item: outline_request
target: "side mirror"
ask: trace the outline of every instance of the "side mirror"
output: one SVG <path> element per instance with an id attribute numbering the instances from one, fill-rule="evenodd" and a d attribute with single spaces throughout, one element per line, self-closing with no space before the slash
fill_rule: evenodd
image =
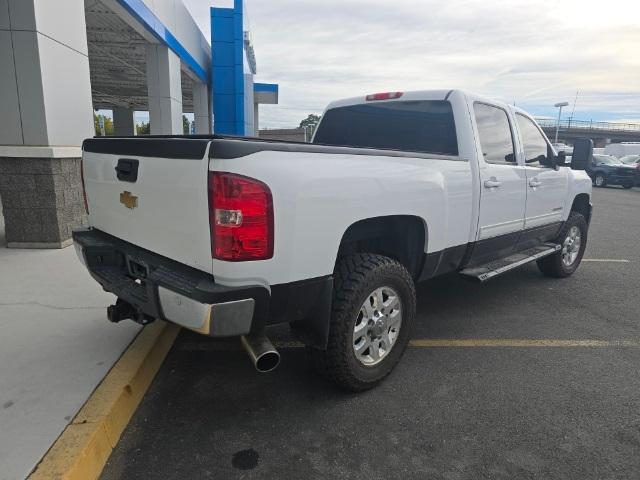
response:
<path id="1" fill-rule="evenodd" d="M 593 158 L 593 140 L 586 138 L 575 139 L 571 164 L 571 168 L 575 170 L 586 170 L 591 163 Z"/>

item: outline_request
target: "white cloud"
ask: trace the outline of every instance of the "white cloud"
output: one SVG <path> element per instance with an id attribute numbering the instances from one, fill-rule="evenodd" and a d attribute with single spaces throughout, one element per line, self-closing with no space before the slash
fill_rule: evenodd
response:
<path id="1" fill-rule="evenodd" d="M 441 88 L 461 88 L 539 109 L 562 100 L 573 101 L 576 90 L 581 90 L 575 112 L 605 112 L 612 118 L 639 117 L 640 113 L 640 56 L 636 53 L 640 36 L 640 2 L 630 0 L 590 1 L 567 0 L 523 1 L 451 0 L 447 2 L 427 0 L 321 0 L 246 0 L 258 63 L 258 80 L 280 83 L 280 106 L 262 107 L 261 122 L 270 127 L 294 126 L 309 113 L 320 111 L 330 100 L 378 91 Z M 208 29 L 210 1 L 206 0 L 184 0 L 204 30 Z"/>

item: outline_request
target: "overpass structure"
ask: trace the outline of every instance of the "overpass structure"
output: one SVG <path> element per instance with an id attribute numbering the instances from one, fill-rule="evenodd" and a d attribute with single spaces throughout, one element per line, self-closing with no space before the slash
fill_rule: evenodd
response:
<path id="1" fill-rule="evenodd" d="M 560 121 L 558 141 L 570 144 L 577 138 L 592 138 L 596 147 L 603 147 L 609 143 L 632 142 L 640 142 L 640 124 L 615 123 L 611 122 L 598 122 L 569 119 Z M 546 119 L 539 119 L 538 122 L 548 137 L 552 140 L 555 136 L 556 128 L 558 124 L 556 120 Z"/>
<path id="2" fill-rule="evenodd" d="M 254 83 L 256 61 L 243 0 L 234 0 L 232 7 L 210 9 L 211 38 L 206 38 L 181 0 L 0 0 L 0 196 L 9 248 L 60 248 L 71 244 L 71 230 L 83 224 L 86 219 L 82 196 L 80 162 L 82 140 L 95 135 L 94 109 L 112 109 L 115 135 L 135 135 L 135 111 L 148 111 L 151 134 L 183 134 L 183 113 L 193 113 L 196 133 L 207 134 L 213 131 L 239 135 L 255 135 L 258 131 L 258 104 L 278 103 L 278 84 Z"/>

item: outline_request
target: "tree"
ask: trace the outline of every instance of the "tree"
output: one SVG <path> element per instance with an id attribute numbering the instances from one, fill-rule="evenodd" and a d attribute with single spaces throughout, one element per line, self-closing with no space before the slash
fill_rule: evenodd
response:
<path id="1" fill-rule="evenodd" d="M 186 136 L 187 135 L 191 133 L 191 128 L 190 130 L 191 125 L 187 117 L 183 113 L 182 117 L 183 127 L 183 132 Z"/>
<path id="2" fill-rule="evenodd" d="M 299 128 L 306 128 L 304 129 L 310 128 L 312 132 L 314 131 L 321 118 L 319 115 L 313 114 L 311 114 L 306 118 L 300 122 Z"/>
<path id="3" fill-rule="evenodd" d="M 94 127 L 96 136 L 102 136 L 100 125 L 100 119 L 102 118 L 104 122 L 105 135 L 114 135 L 114 128 L 112 119 L 102 114 L 98 115 L 94 112 Z"/>
<path id="4" fill-rule="evenodd" d="M 149 135 L 150 133 L 150 124 L 151 123 L 142 121 L 140 124 L 136 124 L 136 134 L 139 135 Z"/>

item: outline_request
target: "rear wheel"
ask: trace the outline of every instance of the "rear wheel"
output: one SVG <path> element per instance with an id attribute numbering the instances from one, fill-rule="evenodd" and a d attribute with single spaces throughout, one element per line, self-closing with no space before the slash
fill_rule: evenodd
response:
<path id="1" fill-rule="evenodd" d="M 627 189 L 631 189 L 633 186 L 633 184 L 625 184 L 627 185 L 623 185 L 623 188 Z"/>
<path id="2" fill-rule="evenodd" d="M 576 212 L 571 212 L 570 215 L 557 238 L 556 242 L 562 244 L 562 249 L 555 254 L 548 256 L 537 261 L 537 264 L 542 273 L 548 276 L 560 278 L 568 277 L 575 272 L 581 261 L 586 247 L 588 227 L 585 219 L 583 215 Z"/>
<path id="3" fill-rule="evenodd" d="M 599 173 L 595 175 L 594 182 L 595 186 L 599 187 L 603 187 L 606 186 L 606 178 L 604 174 L 600 173 Z"/>
<path id="4" fill-rule="evenodd" d="M 392 371 L 406 349 L 415 315 L 416 303 L 413 280 L 405 268 L 397 261 L 380 255 L 366 254 L 357 254 L 342 258 L 337 264 L 334 277 L 334 290 L 328 347 L 325 351 L 309 348 L 309 352 L 316 369 L 325 377 L 340 387 L 353 391 L 363 391 L 374 387 Z"/>

